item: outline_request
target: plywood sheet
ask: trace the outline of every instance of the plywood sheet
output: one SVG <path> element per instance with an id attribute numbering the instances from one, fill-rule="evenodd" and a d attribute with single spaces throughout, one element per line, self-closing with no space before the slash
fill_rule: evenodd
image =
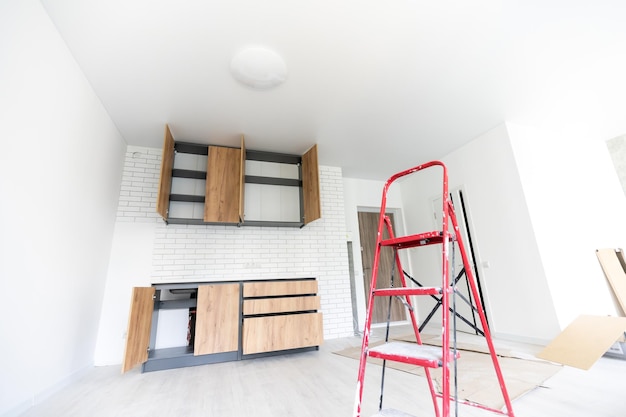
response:
<path id="1" fill-rule="evenodd" d="M 623 260 L 623 253 L 621 249 L 607 248 L 609 249 L 600 249 L 596 250 L 596 254 L 605 275 L 610 284 L 613 291 L 622 309 L 622 313 L 626 313 L 626 273 L 620 261 L 621 256 Z"/>
<path id="2" fill-rule="evenodd" d="M 543 350 L 536 356 L 539 358 L 585 370 L 589 369 L 621 336 L 626 330 L 626 317 L 593 316 L 589 315 L 581 315 L 569 325 Z"/>

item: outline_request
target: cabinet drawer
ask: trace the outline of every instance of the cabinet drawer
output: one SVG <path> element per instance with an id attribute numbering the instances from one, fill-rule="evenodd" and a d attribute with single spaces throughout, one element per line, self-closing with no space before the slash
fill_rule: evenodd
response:
<path id="1" fill-rule="evenodd" d="M 243 354 L 250 354 L 306 347 L 318 346 L 323 342 L 322 319 L 322 313 L 306 313 L 302 314 L 286 315 L 248 318 L 243 320 L 243 337 L 242 344 Z"/>
<path id="2" fill-rule="evenodd" d="M 316 294 L 318 289 L 317 280 L 303 280 L 301 281 L 282 281 L 260 282 L 247 282 L 243 284 L 243 297 L 252 297 L 275 296 L 287 295 L 310 294 Z"/>
<path id="3" fill-rule="evenodd" d="M 320 310 L 320 300 L 319 296 L 303 296 L 301 297 L 267 298 L 263 299 L 252 299 L 244 300 L 243 307 L 243 315 L 267 314 L 315 310 Z"/>

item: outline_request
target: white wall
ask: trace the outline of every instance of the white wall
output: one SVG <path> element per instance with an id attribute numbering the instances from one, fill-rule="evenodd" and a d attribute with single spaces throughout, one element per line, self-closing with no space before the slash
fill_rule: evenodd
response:
<path id="1" fill-rule="evenodd" d="M 470 218 L 479 274 L 482 281 L 492 332 L 498 337 L 546 344 L 580 314 L 617 315 L 617 306 L 595 255 L 595 249 L 605 247 L 622 247 L 626 229 L 625 200 L 605 143 L 597 138 L 579 138 L 560 132 L 548 132 L 507 123 L 497 127 L 443 158 L 449 172 L 449 189 L 462 186 Z M 401 186 L 407 230 L 427 231 L 432 227 L 430 199 L 440 192 L 441 182 L 435 174 L 414 178 Z M 423 283 L 438 276 L 439 266 L 435 261 L 439 248 L 415 249 L 411 256 L 414 275 Z M 422 317 L 431 309 L 427 302 L 418 309 Z"/>
<path id="2" fill-rule="evenodd" d="M 0 358 L 0 416 L 17 415 L 92 366 L 100 311 L 113 230 L 125 144 L 39 2 L 34 0 L 9 0 L 0 3 L 0 124 L 3 130 L 0 157 L 0 189 L 2 196 L 0 207 L 0 280 L 5 295 L 0 306 L 0 333 L 3 340 Z"/>
<path id="3" fill-rule="evenodd" d="M 105 290 L 94 361 L 97 366 L 119 364 L 123 355 L 126 335 L 132 286 L 150 286 L 152 279 L 154 242 L 157 224 L 162 223 L 162 219 L 156 212 L 156 200 L 160 171 L 161 149 L 127 146 L 112 245 Z"/>
<path id="4" fill-rule="evenodd" d="M 148 286 L 153 283 L 166 282 L 206 281 L 299 277 L 318 277 L 325 339 L 352 335 L 352 321 L 350 305 L 350 294 L 341 168 L 320 166 L 320 188 L 323 217 L 301 228 L 200 225 L 165 225 L 157 214 L 155 208 L 161 153 L 160 149 L 128 146 L 103 310 L 96 357 L 96 365 L 120 364 L 122 359 L 132 286 Z"/>
<path id="5" fill-rule="evenodd" d="M 540 343 L 548 341 L 560 331 L 537 245 L 505 124 L 501 125 L 479 137 L 442 159 L 448 169 L 450 190 L 463 185 L 466 207 L 470 216 L 479 274 L 482 280 L 486 306 L 492 332 L 494 336 Z M 431 200 L 434 195 L 441 195 L 441 169 L 432 167 L 423 175 L 417 174 L 401 186 L 407 226 L 414 233 L 433 230 Z M 435 285 L 440 276 L 441 247 L 431 247 L 412 249 L 413 274 L 424 284 Z M 418 310 L 421 316 L 429 312 L 432 305 L 428 304 Z"/>
<path id="6" fill-rule="evenodd" d="M 622 135 L 611 139 L 606 142 L 615 169 L 623 189 L 625 196 L 626 194 L 626 135 Z"/>
<path id="7" fill-rule="evenodd" d="M 577 137 L 570 133 L 534 129 L 508 123 L 508 129 L 524 192 L 548 284 L 551 290 L 560 326 L 564 328 L 580 314 L 619 315 L 613 297 L 595 254 L 595 249 L 623 247 L 626 241 L 626 200 L 605 142 L 601 138 Z"/>

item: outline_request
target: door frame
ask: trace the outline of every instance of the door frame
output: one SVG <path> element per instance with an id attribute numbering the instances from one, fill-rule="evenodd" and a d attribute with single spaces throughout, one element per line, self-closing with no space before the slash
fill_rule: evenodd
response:
<path id="1" fill-rule="evenodd" d="M 487 293 L 488 293 L 485 282 L 482 278 L 484 275 L 479 262 L 478 247 L 468 202 L 467 193 L 464 185 L 454 186 L 449 188 L 449 193 L 451 196 L 458 225 L 461 230 L 465 247 L 470 263 L 474 266 L 473 271 L 482 305 L 488 325 L 491 323 Z M 440 205 L 435 206 L 434 202 L 438 200 L 441 205 L 441 194 L 431 196 L 430 201 L 433 212 L 442 209 Z M 472 312 L 474 321 L 478 328 L 482 328 L 477 313 Z M 462 264 L 461 254 L 458 251 L 454 254 L 456 263 Z M 460 286 L 469 286 L 464 276 L 459 283 Z M 436 213 L 435 214 L 434 221 L 436 228 L 440 227 L 436 218 Z M 474 330 L 468 330 L 464 328 L 459 330 L 461 331 L 474 333 Z M 461 322 L 460 325 L 463 327 L 468 326 Z M 471 321 L 472 317 L 465 317 Z M 451 275 L 450 279 L 455 279 Z M 462 300 L 458 301 L 465 304 Z"/>
<path id="2" fill-rule="evenodd" d="M 362 247 L 360 239 L 360 234 L 357 229 L 357 232 L 352 239 L 354 247 L 353 254 L 355 255 L 354 264 L 360 266 L 360 273 L 356 276 L 353 296 L 356 300 L 357 308 L 357 316 L 358 328 L 361 332 L 364 327 L 367 310 L 366 305 L 367 301 L 365 296 L 366 290 L 364 284 L 364 271 L 362 267 L 363 261 L 360 248 Z M 405 227 L 405 223 L 402 209 L 398 207 L 387 207 L 385 211 L 394 215 L 394 225 L 395 233 L 398 237 L 404 235 Z M 356 210 L 357 218 L 357 226 L 358 224 L 358 213 L 361 212 L 380 214 L 380 207 L 368 206 L 362 206 L 358 205 Z M 408 270 L 411 270 L 410 260 L 403 251 L 400 251 L 400 256 L 403 267 Z M 391 325 L 403 325 L 409 323 L 409 318 L 407 313 L 406 320 L 391 322 Z M 378 324 L 373 324 L 372 327 L 386 326 L 386 323 L 380 323 Z"/>

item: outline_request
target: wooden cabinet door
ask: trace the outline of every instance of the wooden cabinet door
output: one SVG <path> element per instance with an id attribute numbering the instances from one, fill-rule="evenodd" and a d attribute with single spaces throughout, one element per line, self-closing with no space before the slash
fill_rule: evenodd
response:
<path id="1" fill-rule="evenodd" d="M 161 215 L 164 220 L 168 219 L 169 201 L 172 179 L 172 172 L 174 160 L 174 147 L 175 143 L 168 125 L 165 125 L 165 134 L 162 155 L 161 167 L 157 198 L 156 211 Z"/>
<path id="2" fill-rule="evenodd" d="M 216 146 L 209 146 L 208 153 L 204 217 L 204 222 L 237 223 L 240 221 L 241 204 L 242 171 L 241 164 L 241 149 Z"/>
<path id="3" fill-rule="evenodd" d="M 240 285 L 236 284 L 224 284 L 204 285 L 198 286 L 195 331 L 194 355 L 201 355 L 237 351 L 239 347 Z"/>
<path id="4" fill-rule="evenodd" d="M 302 156 L 302 175 L 304 224 L 307 224 L 321 217 L 321 208 L 319 184 L 319 175 L 317 151 L 317 145 L 315 145 Z"/>
<path id="5" fill-rule="evenodd" d="M 239 202 L 239 221 L 242 222 L 244 221 L 244 199 L 245 177 L 245 167 L 246 153 L 244 136 L 242 134 L 241 139 L 240 164 L 240 176 L 239 193 L 240 197 Z"/>
<path id="6" fill-rule="evenodd" d="M 150 334 L 152 317 L 154 306 L 154 301 L 155 287 L 135 287 L 133 290 L 127 330 L 125 352 L 122 367 L 122 374 L 137 366 L 147 361 L 150 339 Z"/>

